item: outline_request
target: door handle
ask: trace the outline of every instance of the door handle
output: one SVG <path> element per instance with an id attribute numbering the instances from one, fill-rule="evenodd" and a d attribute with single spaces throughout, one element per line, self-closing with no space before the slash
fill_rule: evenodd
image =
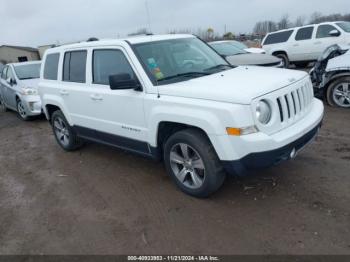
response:
<path id="1" fill-rule="evenodd" d="M 299 44 L 295 44 L 292 46 L 297 47 L 299 46 Z"/>
<path id="2" fill-rule="evenodd" d="M 102 101 L 103 99 L 103 97 L 101 95 L 93 94 L 89 96 L 91 97 L 90 98 L 95 101 Z"/>
<path id="3" fill-rule="evenodd" d="M 68 96 L 69 94 L 69 92 L 65 90 L 61 90 L 60 93 L 62 96 Z"/>
<path id="4" fill-rule="evenodd" d="M 315 45 L 322 44 L 322 43 L 323 42 L 319 41 L 314 43 Z"/>

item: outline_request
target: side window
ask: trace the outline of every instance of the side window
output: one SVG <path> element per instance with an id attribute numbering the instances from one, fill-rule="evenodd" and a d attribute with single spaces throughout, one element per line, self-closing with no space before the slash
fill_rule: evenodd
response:
<path id="1" fill-rule="evenodd" d="M 93 83 L 98 84 L 109 85 L 109 76 L 119 74 L 129 74 L 132 78 L 136 78 L 136 77 L 132 68 L 122 51 L 118 50 L 95 50 L 93 53 Z"/>
<path id="2" fill-rule="evenodd" d="M 65 53 L 63 70 L 63 81 L 70 82 L 85 83 L 86 81 L 86 67 L 87 51 L 70 51 L 72 52 L 67 52 Z"/>
<path id="3" fill-rule="evenodd" d="M 1 78 L 5 80 L 6 80 L 7 70 L 8 67 L 7 66 L 5 67 L 4 68 L 2 72 Z"/>
<path id="4" fill-rule="evenodd" d="M 334 26 L 330 25 L 326 25 L 328 24 L 324 25 L 320 25 L 318 28 L 316 38 L 324 38 L 331 37 L 330 34 L 331 31 L 333 30 L 337 30 Z"/>
<path id="5" fill-rule="evenodd" d="M 273 33 L 267 36 L 265 40 L 263 45 L 268 45 L 282 43 L 287 42 L 292 34 L 294 30 L 287 30 L 289 31 L 285 31 L 277 33 Z"/>
<path id="6" fill-rule="evenodd" d="M 57 80 L 58 78 L 58 72 L 59 56 L 61 56 L 57 53 L 55 54 L 51 54 L 47 55 L 44 68 L 44 79 L 51 80 Z"/>
<path id="7" fill-rule="evenodd" d="M 312 34 L 313 34 L 314 27 L 305 27 L 300 29 L 299 29 L 296 35 L 295 40 L 297 41 L 304 40 L 308 40 L 312 38 Z"/>
<path id="8" fill-rule="evenodd" d="M 8 67 L 7 72 L 6 79 L 7 79 L 11 78 L 9 79 L 15 79 L 13 71 L 11 67 Z"/>

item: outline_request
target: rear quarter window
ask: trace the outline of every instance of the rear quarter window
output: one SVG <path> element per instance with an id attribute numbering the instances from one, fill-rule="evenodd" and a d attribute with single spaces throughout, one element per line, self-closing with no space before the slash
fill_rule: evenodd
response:
<path id="1" fill-rule="evenodd" d="M 276 33 L 272 33 L 267 36 L 263 44 L 264 45 L 268 45 L 282 43 L 287 42 L 292 34 L 294 30 L 287 30 L 289 31 L 285 31 Z"/>
<path id="2" fill-rule="evenodd" d="M 44 68 L 44 79 L 51 80 L 57 80 L 58 74 L 58 67 L 60 54 L 58 53 L 54 53 L 56 54 L 50 54 L 46 56 L 46 58 Z"/>

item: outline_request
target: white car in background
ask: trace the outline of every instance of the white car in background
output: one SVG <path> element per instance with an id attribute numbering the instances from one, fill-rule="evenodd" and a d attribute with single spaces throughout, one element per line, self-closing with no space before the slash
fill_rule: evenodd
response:
<path id="1" fill-rule="evenodd" d="M 243 50 L 249 53 L 258 54 L 266 54 L 266 51 L 264 49 L 260 48 L 249 47 L 245 44 L 241 42 L 233 40 L 226 40 L 224 41 L 216 41 L 219 43 L 228 43 L 233 45 L 238 48 Z"/>
<path id="2" fill-rule="evenodd" d="M 38 92 L 38 86 L 40 75 L 41 62 L 25 62 L 21 63 L 6 64 L 1 73 L 0 86 L 0 107 L 1 111 L 5 111 L 9 109 L 17 111 L 22 120 L 26 121 L 31 119 L 32 116 L 36 116 L 42 114 L 41 105 L 41 101 Z"/>
<path id="3" fill-rule="evenodd" d="M 262 43 L 263 48 L 268 53 L 280 57 L 283 61 L 285 67 L 289 67 L 291 63 L 299 67 L 306 67 L 310 62 L 315 61 L 321 56 L 325 49 L 334 44 L 343 45 L 350 45 L 350 22 L 339 21 L 337 22 L 328 22 L 283 30 L 267 34 Z"/>

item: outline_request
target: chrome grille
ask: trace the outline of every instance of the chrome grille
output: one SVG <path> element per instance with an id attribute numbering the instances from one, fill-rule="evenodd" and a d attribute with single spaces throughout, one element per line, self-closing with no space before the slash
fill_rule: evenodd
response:
<path id="1" fill-rule="evenodd" d="M 309 83 L 305 83 L 305 84 L 296 89 L 284 94 L 281 96 L 277 97 L 277 103 L 279 111 L 281 123 L 289 122 L 293 120 L 303 114 L 309 107 L 312 101 L 313 97 L 313 92 L 311 87 Z"/>

